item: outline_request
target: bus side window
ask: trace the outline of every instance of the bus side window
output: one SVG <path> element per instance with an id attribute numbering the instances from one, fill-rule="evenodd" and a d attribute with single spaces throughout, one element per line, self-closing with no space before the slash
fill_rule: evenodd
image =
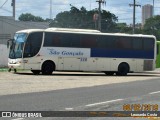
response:
<path id="1" fill-rule="evenodd" d="M 52 38 L 53 46 L 57 46 L 56 47 L 60 46 L 60 37 L 57 35 Z"/>
<path id="2" fill-rule="evenodd" d="M 119 37 L 121 38 L 117 39 L 115 44 L 116 46 L 116 48 L 123 49 L 132 49 L 132 40 L 130 38 L 124 37 Z"/>
<path id="3" fill-rule="evenodd" d="M 71 40 L 70 38 L 71 46 L 72 47 L 76 47 L 74 48 L 78 47 L 79 49 L 80 45 L 80 35 L 76 34 L 71 34 Z"/>
<path id="4" fill-rule="evenodd" d="M 46 32 L 45 35 L 44 45 L 42 46 L 46 47 L 50 47 L 53 46 L 54 33 L 48 32 Z"/>
<path id="5" fill-rule="evenodd" d="M 97 37 L 95 36 L 85 35 L 85 36 L 81 38 L 81 46 L 84 48 L 96 48 L 97 46 Z"/>
<path id="6" fill-rule="evenodd" d="M 117 37 L 113 36 L 106 36 L 105 38 L 106 42 L 105 40 L 106 44 L 105 42 L 106 46 L 106 48 L 107 48 L 111 49 L 116 48 L 116 43 Z"/>
<path id="7" fill-rule="evenodd" d="M 141 38 L 134 38 L 133 41 L 133 49 L 136 50 L 143 50 L 143 40 L 142 42 Z"/>
<path id="8" fill-rule="evenodd" d="M 143 38 L 144 51 L 145 50 L 153 50 L 154 46 L 154 40 L 151 38 Z"/>
<path id="9" fill-rule="evenodd" d="M 60 37 L 61 35 L 60 43 L 61 41 L 61 47 L 71 47 L 72 43 L 71 45 L 71 34 L 63 33 L 65 34 L 61 33 Z"/>
<path id="10" fill-rule="evenodd" d="M 97 42 L 97 48 L 107 48 L 107 40 L 104 39 L 104 37 L 99 37 L 98 41 Z"/>

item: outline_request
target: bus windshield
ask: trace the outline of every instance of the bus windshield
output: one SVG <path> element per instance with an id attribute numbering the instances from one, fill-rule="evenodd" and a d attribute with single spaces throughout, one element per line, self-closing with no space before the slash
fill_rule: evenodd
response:
<path id="1" fill-rule="evenodd" d="M 23 48 L 24 44 L 26 40 L 27 34 L 25 33 L 16 33 L 14 37 L 14 39 L 11 45 L 9 53 L 9 58 L 14 59 L 18 58 L 22 58 Z"/>

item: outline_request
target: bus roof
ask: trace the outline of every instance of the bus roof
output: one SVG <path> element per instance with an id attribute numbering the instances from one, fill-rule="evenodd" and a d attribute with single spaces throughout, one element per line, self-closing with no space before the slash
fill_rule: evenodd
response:
<path id="1" fill-rule="evenodd" d="M 68 32 L 81 32 L 94 33 L 99 33 L 101 32 L 97 30 L 83 29 L 77 29 L 63 28 L 49 28 L 45 30 L 48 31 L 55 31 Z"/>
<path id="2" fill-rule="evenodd" d="M 15 33 L 23 33 L 21 32 L 26 33 L 35 32 L 40 31 L 44 31 L 44 29 L 26 29 L 18 31 Z"/>
<path id="3" fill-rule="evenodd" d="M 83 29 L 79 29 L 65 28 L 49 28 L 45 29 L 27 29 L 15 32 L 18 33 L 25 32 L 27 33 L 40 31 L 45 32 L 57 32 L 72 33 L 80 33 L 78 34 L 82 33 L 87 34 L 104 35 L 108 35 L 117 36 L 121 36 L 136 37 L 148 37 L 157 39 L 156 38 L 154 35 L 149 35 L 137 34 L 133 34 L 119 33 L 103 33 L 97 30 Z"/>

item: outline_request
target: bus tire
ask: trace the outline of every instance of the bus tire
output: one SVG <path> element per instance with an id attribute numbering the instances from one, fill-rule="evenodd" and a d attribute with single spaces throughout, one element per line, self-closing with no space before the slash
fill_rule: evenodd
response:
<path id="1" fill-rule="evenodd" d="M 52 73 L 55 69 L 55 64 L 51 61 L 47 61 L 43 63 L 42 68 L 42 74 L 45 75 L 51 75 Z"/>
<path id="2" fill-rule="evenodd" d="M 10 69 L 9 67 L 8 72 L 11 72 L 11 68 Z"/>
<path id="3" fill-rule="evenodd" d="M 39 75 L 40 74 L 40 70 L 31 70 L 34 75 Z"/>
<path id="4" fill-rule="evenodd" d="M 110 76 L 114 75 L 114 72 L 107 71 L 109 72 L 103 72 L 107 75 Z"/>
<path id="5" fill-rule="evenodd" d="M 17 71 L 18 70 L 14 69 L 14 73 L 17 73 Z"/>
<path id="6" fill-rule="evenodd" d="M 118 72 L 116 72 L 116 75 L 122 76 L 126 76 L 129 71 L 129 65 L 126 63 L 121 63 L 118 67 Z"/>

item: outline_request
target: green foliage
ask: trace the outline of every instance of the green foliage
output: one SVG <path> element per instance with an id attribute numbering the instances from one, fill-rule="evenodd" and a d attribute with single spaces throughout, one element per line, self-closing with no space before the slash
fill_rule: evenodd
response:
<path id="1" fill-rule="evenodd" d="M 44 22 L 48 22 L 50 23 L 50 27 L 54 27 L 71 28 L 90 29 L 97 29 L 98 21 L 94 21 L 93 18 L 94 14 L 99 12 L 98 11 L 97 9 L 92 9 L 94 10 L 87 11 L 86 8 L 82 7 L 79 9 L 72 5 L 69 11 L 65 11 L 57 14 L 56 18 L 54 20 L 46 18 L 48 19 L 44 20 L 42 17 L 36 16 L 35 16 L 29 13 L 23 14 L 20 15 L 19 18 L 20 21 L 25 21 Z M 102 32 L 112 32 L 127 33 L 132 34 L 132 27 L 126 25 L 128 24 L 124 23 L 115 23 L 118 21 L 118 17 L 108 11 L 102 10 L 101 15 L 102 20 L 101 22 Z M 149 34 L 157 36 L 155 37 L 160 40 L 160 15 L 156 15 L 158 16 L 155 16 L 146 20 L 146 23 L 141 30 L 141 28 L 136 28 L 135 31 L 136 34 Z"/>
<path id="2" fill-rule="evenodd" d="M 117 22 L 116 27 L 114 31 L 114 32 L 125 33 L 132 33 L 132 28 L 127 26 L 127 24 L 125 23 L 118 23 Z"/>
<path id="3" fill-rule="evenodd" d="M 44 22 L 45 21 L 42 17 L 31 15 L 33 14 L 28 13 L 24 14 L 22 13 L 19 17 L 18 19 L 21 21 L 27 21 L 40 22 Z"/>
<path id="4" fill-rule="evenodd" d="M 147 34 L 151 34 L 156 36 L 157 39 L 160 39 L 160 15 L 156 15 L 158 16 L 155 16 L 151 18 L 147 19 L 143 29 L 143 33 Z"/>
<path id="5" fill-rule="evenodd" d="M 54 19 L 50 25 L 50 27 L 57 27 L 68 28 L 72 28 L 89 29 L 95 29 L 96 25 L 95 21 L 93 19 L 93 15 L 99 12 L 96 9 L 89 11 L 86 10 L 86 8 L 82 7 L 79 9 L 73 6 L 70 9 L 70 11 L 65 11 L 58 14 L 57 15 L 55 19 Z M 113 14 L 107 11 L 103 10 L 101 14 L 102 14 L 102 32 L 113 32 L 114 28 L 116 25 L 116 21 L 118 20 L 116 16 Z"/>

